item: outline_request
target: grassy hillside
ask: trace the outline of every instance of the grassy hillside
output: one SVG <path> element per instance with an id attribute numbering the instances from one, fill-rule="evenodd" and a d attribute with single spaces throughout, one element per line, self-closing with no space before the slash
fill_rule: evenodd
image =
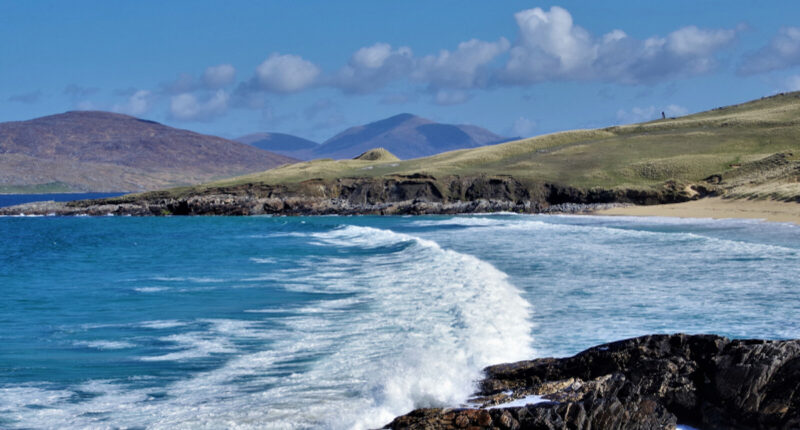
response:
<path id="1" fill-rule="evenodd" d="M 183 184 L 194 184 L 259 171 L 297 160 L 255 148 L 241 143 L 170 127 L 154 122 L 114 113 L 82 111 L 48 116 L 26 121 L 0 123 L 0 192 L 115 191 L 156 189 Z"/>
<path id="2" fill-rule="evenodd" d="M 779 199 L 797 199 L 800 195 L 800 93 L 787 93 L 750 102 L 683 117 L 594 130 L 579 130 L 557 133 L 490 146 L 450 152 L 428 157 L 404 161 L 390 160 L 337 160 L 323 159 L 289 165 L 263 172 L 176 191 L 181 194 L 250 183 L 290 184 L 312 179 L 328 179 L 360 177 L 374 177 L 422 173 L 438 177 L 457 175 L 508 175 L 527 183 L 539 182 L 556 183 L 575 187 L 612 189 L 627 188 L 641 189 L 661 186 L 668 180 L 689 184 L 703 182 L 712 175 L 718 175 L 733 197 L 769 197 Z M 767 158 L 780 153 L 787 155 Z"/>

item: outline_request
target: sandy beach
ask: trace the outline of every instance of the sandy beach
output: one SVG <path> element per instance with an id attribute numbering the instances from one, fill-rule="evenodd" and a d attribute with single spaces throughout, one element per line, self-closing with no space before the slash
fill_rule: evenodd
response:
<path id="1" fill-rule="evenodd" d="M 662 216 L 688 218 L 741 218 L 762 219 L 775 222 L 788 222 L 800 225 L 800 203 L 783 202 L 768 200 L 725 200 L 721 198 L 708 198 L 684 203 L 644 206 L 632 206 L 598 210 L 594 214 L 602 215 L 651 216 Z"/>

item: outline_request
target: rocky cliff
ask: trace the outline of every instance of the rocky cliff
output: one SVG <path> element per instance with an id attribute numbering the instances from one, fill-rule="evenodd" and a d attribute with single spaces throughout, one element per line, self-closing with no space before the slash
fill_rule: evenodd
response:
<path id="1" fill-rule="evenodd" d="M 616 204 L 648 204 L 682 202 L 708 194 L 711 190 L 702 186 L 686 187 L 671 182 L 658 189 L 583 189 L 555 184 L 522 182 L 510 176 L 452 176 L 441 178 L 423 174 L 369 178 L 341 178 L 333 180 L 312 179 L 297 183 L 276 185 L 260 183 L 251 183 L 227 187 L 195 188 L 183 195 L 180 189 L 131 195 L 109 199 L 63 203 L 38 203 L 0 209 L 0 215 L 33 214 L 88 215 L 255 215 L 272 214 L 276 215 L 375 214 L 447 214 L 506 211 L 526 213 L 559 212 L 576 212 L 599 205 Z"/>
<path id="2" fill-rule="evenodd" d="M 459 409 L 419 409 L 396 419 L 385 427 L 392 429 L 605 429 L 674 429 L 677 422 L 706 430 L 725 429 L 800 429 L 800 341 L 731 340 L 720 336 L 675 334 L 646 336 L 598 346 L 568 358 L 548 358 L 489 367 L 476 398 L 471 401 L 474 407 Z M 541 402 L 515 406 L 508 402 L 526 398 L 532 400 L 533 395 L 542 397 Z"/>

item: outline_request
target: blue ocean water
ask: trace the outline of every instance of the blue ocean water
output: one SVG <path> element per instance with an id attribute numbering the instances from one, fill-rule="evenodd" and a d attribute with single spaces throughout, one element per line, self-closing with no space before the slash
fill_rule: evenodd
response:
<path id="1" fill-rule="evenodd" d="M 61 202 L 88 199 L 95 199 L 121 196 L 125 193 L 57 193 L 55 194 L 0 194 L 0 207 L 12 206 L 26 203 L 44 201 L 54 201 Z"/>
<path id="2" fill-rule="evenodd" d="M 718 221 L 656 218 L 484 215 L 451 217 L 181 217 L 153 218 L 109 217 L 0 217 L 0 428 L 376 428 L 414 407 L 462 404 L 486 365 L 536 357 L 570 355 L 601 342 L 656 332 L 716 333 L 733 337 L 800 338 L 800 228 L 792 225 L 743 220 Z"/>

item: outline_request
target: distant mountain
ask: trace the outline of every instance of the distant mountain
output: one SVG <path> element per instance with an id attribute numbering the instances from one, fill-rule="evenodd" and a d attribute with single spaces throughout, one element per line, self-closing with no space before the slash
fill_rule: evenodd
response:
<path id="1" fill-rule="evenodd" d="M 0 123 L 0 192 L 119 191 L 151 190 L 171 186 L 190 184 L 264 170 L 296 160 L 237 142 L 169 127 L 155 122 L 114 113 L 81 111 L 49 116 L 26 121 Z"/>
<path id="2" fill-rule="evenodd" d="M 410 114 L 402 114 L 364 125 L 349 128 L 320 144 L 294 136 L 278 133 L 259 133 L 241 137 L 235 140 L 288 156 L 304 160 L 319 158 L 351 159 L 374 148 L 384 148 L 401 159 L 419 158 L 453 150 L 479 147 L 511 140 L 476 126 L 442 124 Z"/>
<path id="3" fill-rule="evenodd" d="M 256 133 L 233 139 L 239 142 L 257 147 L 258 148 L 301 160 L 307 160 L 313 158 L 313 150 L 319 146 L 318 143 L 299 137 L 287 134 L 279 133 Z"/>
<path id="4" fill-rule="evenodd" d="M 440 124 L 424 118 L 405 113 L 364 125 L 350 128 L 329 139 L 314 150 L 315 158 L 330 158 L 339 159 L 352 158 L 373 148 L 384 148 L 401 159 L 419 158 L 453 150 L 471 148 L 503 142 L 509 140 L 477 126 L 463 125 Z"/>

